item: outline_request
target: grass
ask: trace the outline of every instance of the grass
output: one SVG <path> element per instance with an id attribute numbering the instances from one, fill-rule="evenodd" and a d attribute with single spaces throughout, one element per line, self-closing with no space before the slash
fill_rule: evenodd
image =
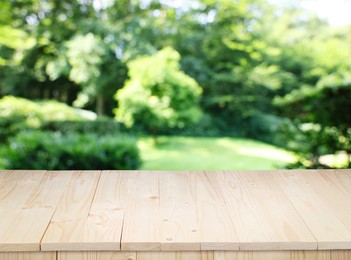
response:
<path id="1" fill-rule="evenodd" d="M 264 169 L 266 170 L 283 168 L 286 164 L 294 161 L 294 155 L 276 147 L 252 140 L 236 138 L 219 138 L 197 137 L 175 137 L 177 136 L 167 137 L 163 136 L 158 138 L 158 145 L 154 146 L 152 138 L 148 137 L 141 137 L 138 144 L 143 161 L 142 169 L 147 170 L 231 170 L 235 169 L 246 170 Z"/>

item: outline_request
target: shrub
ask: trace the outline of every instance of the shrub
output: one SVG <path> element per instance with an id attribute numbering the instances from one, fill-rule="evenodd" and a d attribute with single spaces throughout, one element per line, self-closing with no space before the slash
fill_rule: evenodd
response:
<path id="1" fill-rule="evenodd" d="M 276 138 L 276 133 L 281 127 L 283 123 L 283 119 L 274 115 L 261 113 L 256 113 L 256 114 L 247 119 L 241 126 L 245 136 L 251 138 L 265 142 L 275 144 Z"/>
<path id="2" fill-rule="evenodd" d="M 26 99 L 10 96 L 4 96 L 0 101 L 0 136 L 1 140 L 6 140 L 7 138 L 16 134 L 20 131 L 27 129 L 37 129 L 42 127 L 47 121 L 59 121 L 61 122 L 66 120 L 83 121 L 92 120 L 96 117 L 95 113 L 90 112 L 73 108 L 63 103 L 55 101 L 44 101 L 34 102 Z"/>
<path id="3" fill-rule="evenodd" d="M 170 48 L 165 48 L 157 53 L 153 56 L 143 56 L 129 62 L 128 64 L 130 80 L 125 83 L 124 87 L 118 90 L 115 97 L 118 101 L 118 107 L 115 111 L 117 120 L 123 123 L 128 127 L 136 125 L 143 125 L 156 139 L 156 135 L 165 128 L 173 128 L 177 127 L 182 128 L 188 125 L 196 124 L 202 115 L 199 104 L 202 89 L 195 80 L 181 71 L 179 62 L 180 58 L 179 53 Z"/>
<path id="4" fill-rule="evenodd" d="M 66 134 L 70 132 L 87 133 L 94 133 L 98 135 L 114 135 L 120 132 L 120 124 L 117 122 L 115 120 L 103 117 L 104 118 L 98 118 L 93 121 L 76 121 L 78 120 L 72 121 L 73 120 L 67 121 L 51 121 L 44 123 L 41 129 L 45 131 L 53 131 L 58 132 L 62 134 Z"/>
<path id="5" fill-rule="evenodd" d="M 141 162 L 138 150 L 134 139 L 127 136 L 120 136 L 116 137 L 111 135 L 101 136 L 93 134 L 86 134 L 70 133 L 66 135 L 52 132 L 29 131 L 23 132 L 9 139 L 8 145 L 2 147 L 0 151 L 0 164 L 2 168 L 9 169 L 32 169 L 37 170 L 41 169 L 50 170 L 88 170 L 123 169 L 137 169 Z"/>
<path id="6" fill-rule="evenodd" d="M 292 169 L 301 168 L 308 168 L 312 169 L 321 168 L 330 168 L 331 166 L 324 163 L 321 159 L 327 155 L 333 155 L 339 152 L 347 151 L 350 147 L 351 131 L 346 135 L 336 127 L 324 127 L 318 124 L 310 123 L 302 123 L 298 121 L 293 121 L 286 119 L 276 133 L 276 144 L 295 153 L 298 157 L 298 162 L 288 165 L 287 167 Z M 349 161 L 344 164 L 337 167 L 341 167 L 348 168 Z"/>
<path id="7" fill-rule="evenodd" d="M 213 118 L 211 117 L 207 114 L 203 114 L 202 116 L 197 123 L 189 126 L 186 126 L 182 128 L 177 127 L 173 128 L 167 128 L 163 129 L 160 131 L 160 135 L 168 135 L 189 136 L 200 136 L 211 137 L 224 135 L 218 128 L 215 124 Z"/>

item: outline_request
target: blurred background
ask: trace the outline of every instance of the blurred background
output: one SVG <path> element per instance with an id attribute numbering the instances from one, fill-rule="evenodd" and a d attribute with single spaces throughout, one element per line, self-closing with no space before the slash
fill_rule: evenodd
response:
<path id="1" fill-rule="evenodd" d="M 0 2 L 0 169 L 45 169 L 50 170 L 113 169 L 190 170 L 312 168 L 350 168 L 351 138 L 351 34 L 350 1 L 303 0 L 299 1 L 259 0 L 9 0 Z"/>

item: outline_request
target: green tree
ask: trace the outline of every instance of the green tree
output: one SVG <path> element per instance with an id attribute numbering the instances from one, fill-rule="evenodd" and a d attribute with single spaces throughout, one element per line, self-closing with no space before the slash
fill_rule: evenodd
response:
<path id="1" fill-rule="evenodd" d="M 351 49 L 349 43 L 348 28 L 334 29 L 320 23 L 317 35 L 314 30 L 304 33 L 304 40 L 300 39 L 289 45 L 289 51 L 295 53 L 285 64 L 295 64 L 294 69 L 290 71 L 296 79 L 296 83 L 277 96 L 274 101 L 280 115 L 290 118 L 290 126 L 283 126 L 284 143 L 287 147 L 300 155 L 300 161 L 294 167 L 322 168 L 331 167 L 324 164 L 322 160 L 323 156 L 340 152 L 348 154 L 348 160 L 342 167 L 350 167 L 351 141 L 351 117 L 349 111 L 351 103 L 349 98 L 351 94 L 351 64 L 349 60 Z M 282 70 L 290 70 L 286 65 L 281 64 Z M 282 49 L 286 54 L 288 51 Z"/>
<path id="2" fill-rule="evenodd" d="M 170 48 L 166 48 L 151 56 L 142 56 L 128 63 L 129 73 L 130 78 L 122 89 L 118 90 L 115 96 L 118 102 L 118 107 L 116 110 L 116 119 L 122 122 L 129 127 L 135 124 L 143 125 L 155 138 L 159 130 L 166 128 L 182 127 L 197 122 L 201 116 L 201 112 L 198 103 L 202 90 L 195 80 L 188 76 L 180 70 L 179 64 L 180 56 L 177 52 Z"/>
<path id="3" fill-rule="evenodd" d="M 107 15 L 107 9 L 117 8 L 124 9 L 123 5 L 119 5 L 114 1 L 102 1 L 103 6 L 97 6 L 99 1 L 75 1 L 33 0 L 23 1 L 13 0 L 0 5 L 0 14 L 7 12 L 5 16 L 0 17 L 0 30 L 6 37 L 0 37 L 0 64 L 6 65 L 1 70 L 0 95 L 14 95 L 32 99 L 55 99 L 89 109 L 94 110 L 100 114 L 112 115 L 112 109 L 115 104 L 112 96 L 116 92 L 117 88 L 122 86 L 126 78 L 126 68 L 124 62 L 115 54 L 119 43 L 116 39 L 124 34 L 123 18 L 117 23 Z M 12 38 L 12 44 L 8 39 L 5 43 L 6 38 Z"/>
<path id="4" fill-rule="evenodd" d="M 252 130 L 258 129 L 254 126 L 266 120 L 255 120 L 263 115 L 272 113 L 271 101 L 280 85 L 276 76 L 279 72 L 279 68 L 266 63 L 262 54 L 263 50 L 269 47 L 264 38 L 258 34 L 261 24 L 265 24 L 270 6 L 265 1 L 257 0 L 221 0 L 217 1 L 207 0 L 200 0 L 187 11 L 182 13 L 182 17 L 177 24 L 177 36 L 174 41 L 175 48 L 180 52 L 182 68 L 189 75 L 196 79 L 203 88 L 203 95 L 201 101 L 201 105 L 205 113 L 210 115 L 212 127 L 218 129 L 223 133 L 232 135 L 239 134 L 257 138 L 263 136 Z"/>
<path id="5" fill-rule="evenodd" d="M 308 86 L 295 90 L 281 98 L 276 98 L 276 104 L 280 109 L 282 114 L 292 119 L 293 127 L 285 130 L 286 139 L 290 139 L 287 147 L 300 155 L 300 159 L 297 165 L 312 168 L 321 168 L 330 167 L 321 161 L 322 156 L 339 152 L 343 152 L 347 154 L 348 161 L 343 166 L 347 168 L 351 168 L 351 162 L 350 158 L 351 152 L 351 116 L 349 112 L 351 105 L 350 97 L 351 95 L 351 73 L 342 71 L 325 76 L 320 79 L 316 86 Z"/>

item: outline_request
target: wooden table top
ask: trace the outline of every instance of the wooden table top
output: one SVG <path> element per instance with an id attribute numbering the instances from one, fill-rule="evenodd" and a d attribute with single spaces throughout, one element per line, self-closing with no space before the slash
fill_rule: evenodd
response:
<path id="1" fill-rule="evenodd" d="M 218 250 L 308 250 L 351 249 L 351 170 L 320 170 L 300 171 L 203 171 L 181 172 L 137 171 L 0 171 L 0 251 L 39 251 L 112 250 L 121 251 Z"/>

